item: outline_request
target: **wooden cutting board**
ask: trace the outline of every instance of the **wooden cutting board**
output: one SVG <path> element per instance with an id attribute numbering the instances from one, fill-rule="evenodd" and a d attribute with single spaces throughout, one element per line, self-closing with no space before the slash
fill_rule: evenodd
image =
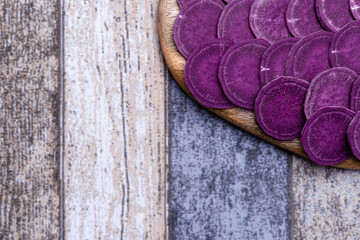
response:
<path id="1" fill-rule="evenodd" d="M 184 71 L 186 60 L 178 51 L 173 39 L 173 26 L 176 18 L 180 11 L 179 7 L 176 0 L 160 0 L 158 15 L 158 23 L 160 42 L 163 54 L 169 69 L 177 82 L 186 93 L 195 100 L 186 85 L 184 78 Z M 303 148 L 299 138 L 291 141 L 279 141 L 269 136 L 262 131 L 255 120 L 255 116 L 253 111 L 238 107 L 231 109 L 215 109 L 207 108 L 207 109 L 242 129 L 260 138 L 301 156 L 309 159 Z M 333 167 L 349 169 L 355 169 L 360 170 L 360 161 L 353 157 L 344 162 Z"/>

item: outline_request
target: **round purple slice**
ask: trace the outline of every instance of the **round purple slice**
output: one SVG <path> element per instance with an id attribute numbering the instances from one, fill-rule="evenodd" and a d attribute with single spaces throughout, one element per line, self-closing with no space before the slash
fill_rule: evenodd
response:
<path id="1" fill-rule="evenodd" d="M 360 21 L 355 21 L 348 24 L 344 27 L 338 32 L 337 32 L 333 38 L 331 45 L 330 60 L 333 67 L 347 67 L 351 69 L 360 74 L 360 41 Z"/>
<path id="2" fill-rule="evenodd" d="M 354 83 L 352 89 L 351 94 L 350 105 L 350 109 L 356 112 L 360 111 L 360 77 L 358 77 Z"/>
<path id="3" fill-rule="evenodd" d="M 249 109 L 253 109 L 255 99 L 260 89 L 259 82 L 259 73 L 261 57 L 264 52 L 269 45 L 266 41 L 254 39 L 242 42 L 231 47 L 222 58 L 219 69 L 219 76 L 220 82 L 225 94 L 232 103 L 238 106 Z"/>
<path id="4" fill-rule="evenodd" d="M 358 112 L 350 123 L 347 132 L 347 136 L 350 147 L 353 154 L 357 159 L 360 159 L 360 112 Z"/>
<path id="5" fill-rule="evenodd" d="M 316 11 L 320 21 L 325 28 L 333 32 L 337 31 L 345 25 L 350 22 L 354 20 L 351 13 L 349 0 L 316 0 Z"/>
<path id="6" fill-rule="evenodd" d="M 175 22 L 173 31 L 174 35 L 174 40 L 179 51 L 187 59 L 194 49 L 200 46 L 211 42 L 217 39 L 217 24 L 221 14 L 225 5 L 220 1 L 204 0 L 200 0 L 195 3 L 191 4 L 187 4 L 184 8 L 182 8 Z"/>
<path id="7" fill-rule="evenodd" d="M 251 7 L 249 19 L 251 28 L 256 37 L 260 39 L 263 39 L 271 43 L 287 38 L 291 37 L 287 27 L 286 22 L 285 15 L 289 0 L 255 0 Z"/>
<path id="8" fill-rule="evenodd" d="M 329 58 L 329 52 L 330 44 L 334 33 L 324 32 L 326 31 L 321 31 L 311 34 L 297 42 L 292 48 L 289 54 L 286 65 L 285 75 L 292 76 L 309 81 L 309 82 L 319 73 L 331 68 Z"/>
<path id="9" fill-rule="evenodd" d="M 316 14 L 315 5 L 315 0 L 290 0 L 286 13 L 286 19 L 288 28 L 291 34 L 296 37 L 301 38 L 306 36 L 312 33 L 323 30 L 319 21 Z"/>
<path id="10" fill-rule="evenodd" d="M 220 17 L 218 25 L 218 38 L 229 38 L 235 41 L 240 41 L 249 39 L 253 39 L 255 38 L 251 30 L 249 25 L 249 21 L 248 17 L 249 17 L 250 8 L 254 0 L 236 0 L 238 1 L 233 1 L 226 5 Z"/>
<path id="11" fill-rule="evenodd" d="M 185 81 L 193 96 L 203 105 L 207 107 L 223 109 L 226 108 L 232 108 L 235 106 L 230 103 L 224 94 L 218 79 L 218 74 L 219 64 L 223 55 L 231 47 L 232 43 L 225 40 L 218 40 L 203 47 L 201 47 L 193 51 L 186 63 L 185 68 Z"/>
<path id="12" fill-rule="evenodd" d="M 272 80 L 280 76 L 285 75 L 285 66 L 288 55 L 290 51 L 293 46 L 299 39 L 293 38 L 289 38 L 287 39 L 281 40 L 271 45 L 264 53 L 262 57 L 260 69 L 260 86 L 264 86 Z"/>
<path id="13" fill-rule="evenodd" d="M 347 129 L 355 114 L 353 111 L 342 107 L 326 107 L 319 110 L 314 114 L 310 118 L 306 123 L 302 132 L 301 140 L 305 151 L 313 162 L 322 165 L 334 165 L 343 162 L 352 156 L 349 144 L 347 138 Z"/>
<path id="14" fill-rule="evenodd" d="M 350 9 L 352 14 L 355 19 L 360 19 L 360 0 L 350 0 Z"/>
<path id="15" fill-rule="evenodd" d="M 303 105 L 305 98 L 306 92 L 309 86 L 307 81 L 291 77 L 286 77 L 282 76 L 274 80 L 261 89 L 255 103 L 255 112 L 256 120 L 265 133 L 279 140 L 291 140 L 300 137 L 302 130 L 306 120 L 303 109 Z"/>
<path id="16" fill-rule="evenodd" d="M 350 108 L 350 96 L 353 84 L 357 78 L 357 74 L 352 70 L 347 68 L 337 67 L 325 71 L 319 74 L 312 80 L 306 96 L 304 107 L 306 117 L 309 118 L 318 110 L 321 108 L 329 106 L 337 106 L 341 107 Z"/>
<path id="17" fill-rule="evenodd" d="M 178 4 L 179 4 L 180 8 L 183 8 L 187 6 L 185 5 L 192 4 L 193 4 L 199 1 L 200 0 L 177 0 Z M 219 2 L 223 2 L 220 0 L 210 0 L 212 1 Z M 227 2 L 226 0 L 225 2 Z"/>

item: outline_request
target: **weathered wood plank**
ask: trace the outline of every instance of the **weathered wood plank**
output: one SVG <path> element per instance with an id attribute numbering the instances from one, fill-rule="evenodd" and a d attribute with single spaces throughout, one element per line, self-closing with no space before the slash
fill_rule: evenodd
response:
<path id="1" fill-rule="evenodd" d="M 156 13 L 158 0 L 127 0 L 107 1 L 91 0 L 85 1 L 65 0 L 65 126 L 64 168 L 65 180 L 65 236 L 69 239 L 164 239 L 166 234 L 166 141 L 166 111 L 165 104 L 166 96 L 163 58 L 159 47 L 156 23 Z"/>
<path id="2" fill-rule="evenodd" d="M 359 192 L 360 180 L 360 171 L 344 170 L 327 167 L 319 166 L 298 157 L 294 157 L 292 169 L 292 186 L 293 204 L 292 209 L 293 213 L 292 220 L 292 239 L 360 239 L 360 196 Z"/>
<path id="3" fill-rule="evenodd" d="M 59 146 L 60 127 L 59 123 L 60 97 L 60 88 L 59 9 L 59 0 L 39 1 L 15 0 L 13 1 L 0 1 L 0 128 L 0 239 L 58 239 L 60 235 L 60 193 L 59 170 Z"/>
<path id="4" fill-rule="evenodd" d="M 172 82 L 171 101 L 171 230 L 173 239 L 288 239 L 290 235 L 290 154 L 270 144 L 258 139 L 226 122 L 198 105 L 182 91 L 174 80 L 170 78 Z"/>

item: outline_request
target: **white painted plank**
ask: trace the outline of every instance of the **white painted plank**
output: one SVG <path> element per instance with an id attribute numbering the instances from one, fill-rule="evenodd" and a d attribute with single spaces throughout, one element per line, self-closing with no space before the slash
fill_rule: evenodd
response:
<path id="1" fill-rule="evenodd" d="M 164 239 L 166 235 L 166 148 L 167 144 L 166 127 L 166 97 L 163 61 L 159 47 L 156 23 L 157 0 L 133 1 L 126 0 L 110 1 L 91 0 L 85 1 L 65 0 L 65 118 L 64 122 L 65 136 L 64 158 L 65 190 L 65 235 L 67 239 Z"/>

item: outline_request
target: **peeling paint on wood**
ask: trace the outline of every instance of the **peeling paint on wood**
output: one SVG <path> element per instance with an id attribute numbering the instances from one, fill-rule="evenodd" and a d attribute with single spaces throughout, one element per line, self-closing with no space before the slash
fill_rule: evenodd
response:
<path id="1" fill-rule="evenodd" d="M 86 1 L 65 0 L 65 127 L 64 169 L 65 179 L 65 235 L 67 239 L 164 239 L 166 235 L 166 168 L 167 154 L 166 93 L 163 58 L 159 46 L 156 22 L 156 15 L 158 0 L 134 1 L 127 0 L 107 1 L 90 0 Z"/>
<path id="2" fill-rule="evenodd" d="M 41 1 L 14 0 L 15 1 L 0 1 L 0 135 L 0 239 L 60 239 L 60 183 L 58 172 L 60 127 L 59 122 L 60 84 L 59 29 L 59 0 Z"/>
<path id="3" fill-rule="evenodd" d="M 172 135 L 171 234 L 172 239 L 290 239 L 360 239 L 359 195 L 360 172 L 318 166 L 296 156 L 290 167 L 289 154 L 240 130 L 208 112 L 186 96 L 164 69 L 156 27 L 156 12 L 158 0 L 133 1 L 125 0 L 108 1 L 90 0 L 85 1 L 65 0 L 65 100 L 60 93 L 60 4 L 59 0 L 39 1 L 16 0 L 0 2 L 0 227 L 0 239 L 62 239 L 61 179 L 59 175 L 60 149 L 60 136 L 64 134 L 65 239 L 164 239 L 168 238 L 167 223 L 167 190 L 168 136 Z M 168 102 L 167 85 L 170 80 L 172 85 L 171 132 L 168 132 Z M 60 115 L 62 99 L 65 104 L 64 132 L 61 132 Z M 290 199 L 293 213 L 290 220 Z"/>
<path id="4" fill-rule="evenodd" d="M 292 208 L 292 239 L 360 239 L 360 193 L 359 189 L 360 183 L 360 172 L 352 170 L 344 170 L 333 168 L 320 166 L 305 160 L 298 157 L 294 157 L 292 169 L 292 193 L 293 197 Z"/>
<path id="5" fill-rule="evenodd" d="M 184 93 L 173 79 L 168 80 L 172 81 L 171 102 L 171 219 L 172 239 L 290 239 L 290 154 L 270 144 L 258 139 L 226 122 L 197 104 Z"/>

